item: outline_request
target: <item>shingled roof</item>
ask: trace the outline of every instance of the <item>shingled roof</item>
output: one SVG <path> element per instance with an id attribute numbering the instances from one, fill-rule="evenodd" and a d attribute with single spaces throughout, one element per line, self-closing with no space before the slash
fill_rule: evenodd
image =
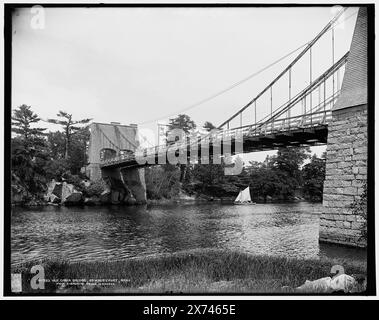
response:
<path id="1" fill-rule="evenodd" d="M 367 104 L 367 9 L 362 6 L 359 10 L 351 45 L 343 81 L 341 95 L 334 106 L 333 110 L 337 110 L 354 106 L 365 104 Z"/>

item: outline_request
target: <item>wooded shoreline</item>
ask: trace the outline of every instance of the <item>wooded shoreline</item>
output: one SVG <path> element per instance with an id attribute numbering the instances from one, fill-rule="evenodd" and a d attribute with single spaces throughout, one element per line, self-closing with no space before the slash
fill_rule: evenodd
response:
<path id="1" fill-rule="evenodd" d="M 56 119 L 49 119 L 48 122 L 61 126 L 61 130 L 46 132 L 47 128 L 39 127 L 41 120 L 32 110 L 30 106 L 24 104 L 13 110 L 12 121 L 11 158 L 12 162 L 11 189 L 11 203 L 27 205 L 40 205 L 46 202 L 71 204 L 75 202 L 91 205 L 102 203 L 136 204 L 136 199 L 126 190 L 108 190 L 113 186 L 106 181 L 89 181 L 84 169 L 88 164 L 88 156 L 86 152 L 89 143 L 90 133 L 87 125 L 91 119 L 73 120 L 73 115 L 60 110 Z M 234 162 L 243 168 L 239 175 L 225 175 L 225 163 L 200 164 L 196 163 L 158 165 L 145 168 L 146 198 L 151 201 L 171 199 L 176 200 L 183 194 L 189 197 L 204 198 L 208 200 L 224 198 L 235 198 L 241 190 L 249 186 L 253 202 L 286 201 L 301 198 L 312 201 L 322 201 L 323 183 L 325 176 L 325 156 L 312 155 L 309 147 L 292 147 L 290 148 L 279 148 L 276 155 L 266 157 L 264 162 L 251 161 L 245 164 L 240 156 L 235 157 Z M 167 130 L 181 129 L 187 134 L 198 132 L 208 132 L 216 128 L 213 124 L 206 121 L 202 127 L 198 127 L 188 115 L 181 114 L 171 120 Z M 60 192 L 49 192 L 49 186 L 53 180 L 59 183 L 67 183 L 65 189 L 70 188 L 69 195 L 62 196 Z M 121 192 L 124 197 L 112 197 L 108 200 L 110 192 Z M 108 154 L 103 150 L 100 155 L 104 158 Z"/>

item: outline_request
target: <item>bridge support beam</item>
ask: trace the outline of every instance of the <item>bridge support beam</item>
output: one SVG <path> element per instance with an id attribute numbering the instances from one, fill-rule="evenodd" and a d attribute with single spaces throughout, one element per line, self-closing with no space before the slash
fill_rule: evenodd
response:
<path id="1" fill-rule="evenodd" d="M 126 186 L 131 192 L 137 203 L 138 204 L 145 204 L 147 201 L 146 191 L 145 176 L 145 168 L 126 168 L 120 170 L 123 181 Z"/>
<path id="2" fill-rule="evenodd" d="M 354 200 L 359 199 L 363 191 L 363 185 L 367 180 L 367 110 L 375 106 L 368 103 L 367 92 L 367 11 L 365 7 L 360 7 L 347 63 L 340 96 L 332 111 L 332 120 L 328 127 L 328 137 L 326 167 L 326 178 L 324 183 L 323 212 L 320 218 L 320 226 L 319 241 L 356 246 L 365 246 L 365 241 L 361 236 L 361 231 L 364 226 L 364 220 L 361 216 L 353 214 L 350 206 Z"/>
<path id="3" fill-rule="evenodd" d="M 102 169 L 101 171 L 103 180 L 105 180 L 109 186 L 111 190 L 111 195 L 110 199 L 113 204 L 119 204 L 123 203 L 130 204 L 144 204 L 147 202 L 146 193 L 145 175 L 144 168 L 130 168 L 126 169 L 118 168 L 113 168 L 111 169 Z"/>
<path id="4" fill-rule="evenodd" d="M 320 242 L 325 242 L 341 244 L 352 246 L 365 246 L 365 243 L 361 237 L 361 231 L 363 221 L 362 217 L 353 214 L 350 206 L 354 200 L 359 198 L 363 190 L 363 185 L 367 178 L 367 104 L 350 108 L 334 111 L 332 123 L 329 126 L 326 165 L 326 178 L 324 183 L 323 202 L 323 212 L 320 217 L 320 221 L 319 238 Z"/>
<path id="5" fill-rule="evenodd" d="M 86 167 L 85 168 L 85 174 L 89 177 L 91 181 L 97 181 L 101 179 L 102 178 L 102 174 L 100 164 L 98 163 L 91 163 Z"/>
<path id="6" fill-rule="evenodd" d="M 103 123 L 91 123 L 90 130 L 91 135 L 87 152 L 89 165 L 85 168 L 86 175 L 93 181 L 97 181 L 102 179 L 106 181 L 111 190 L 110 199 L 106 196 L 104 202 L 111 202 L 115 204 L 125 203 L 130 204 L 134 203 L 139 204 L 146 203 L 146 188 L 143 168 L 122 168 L 122 166 L 114 168 L 104 167 L 104 160 L 127 153 L 131 153 L 135 151 L 139 144 L 137 134 L 137 125 L 123 125 L 113 122 L 109 124 Z"/>

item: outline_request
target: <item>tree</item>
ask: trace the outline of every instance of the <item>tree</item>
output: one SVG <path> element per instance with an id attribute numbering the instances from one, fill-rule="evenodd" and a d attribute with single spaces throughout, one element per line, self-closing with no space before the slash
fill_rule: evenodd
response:
<path id="1" fill-rule="evenodd" d="M 44 165 L 47 159 L 47 153 L 45 149 L 45 143 L 44 134 L 45 128 L 33 128 L 32 125 L 38 123 L 41 119 L 32 111 L 30 106 L 22 105 L 14 110 L 12 118 L 12 132 L 16 133 L 16 137 L 12 137 L 11 144 L 12 177 L 18 183 L 22 183 L 25 188 L 31 192 L 38 192 L 43 189 L 44 175 Z"/>
<path id="2" fill-rule="evenodd" d="M 322 201 L 323 191 L 323 185 L 325 178 L 325 163 L 324 159 L 318 158 L 315 153 L 311 159 L 310 163 L 306 164 L 302 169 L 303 185 L 303 192 L 305 197 L 313 201 Z"/>
<path id="3" fill-rule="evenodd" d="M 170 119 L 169 125 L 169 130 L 177 129 L 181 129 L 182 130 L 187 134 L 189 133 L 196 128 L 196 125 L 194 121 L 187 115 L 183 114 L 179 114 L 176 118 Z"/>
<path id="4" fill-rule="evenodd" d="M 93 119 L 86 119 L 78 120 L 74 121 L 72 118 L 72 114 L 62 111 L 58 111 L 60 112 L 56 115 L 60 118 L 64 120 L 56 119 L 48 119 L 48 122 L 56 124 L 61 125 L 64 131 L 65 139 L 65 159 L 68 159 L 70 155 L 70 148 L 72 136 L 84 128 L 76 125 L 85 124 L 86 124 L 92 120 Z"/>
<path id="5" fill-rule="evenodd" d="M 176 196 L 179 194 L 180 190 L 179 178 L 180 172 L 177 167 L 169 164 L 159 166 L 153 166 L 145 169 L 146 189 L 148 199 L 152 199 L 171 198 Z"/>
<path id="6" fill-rule="evenodd" d="M 271 157 L 269 161 L 269 165 L 281 171 L 287 172 L 290 176 L 300 181 L 301 177 L 300 168 L 304 161 L 309 158 L 309 154 L 310 150 L 309 147 L 303 148 L 292 147 L 290 148 L 280 148 L 276 156 Z"/>
<path id="7" fill-rule="evenodd" d="M 271 157 L 267 157 L 264 163 L 250 162 L 250 166 L 246 169 L 250 175 L 251 184 L 250 184 L 253 194 L 259 197 L 263 197 L 266 202 L 268 196 L 284 200 L 292 198 L 295 194 L 295 190 L 301 186 L 301 167 L 305 159 L 309 157 L 309 148 L 282 148 L 278 150 L 278 154 Z"/>
<path id="8" fill-rule="evenodd" d="M 60 159 L 64 159 L 65 155 L 65 145 L 66 141 L 64 133 L 60 131 L 57 131 L 53 132 L 49 132 L 47 135 L 47 142 L 50 152 L 51 158 L 56 160 Z"/>
<path id="9" fill-rule="evenodd" d="M 28 105 L 23 104 L 13 111 L 12 121 L 11 126 L 12 124 L 12 132 L 13 132 L 19 135 L 21 139 L 25 142 L 32 142 L 33 145 L 37 140 L 40 141 L 44 134 L 45 128 L 32 128 L 31 126 L 41 120 L 36 113 L 31 110 L 31 106 L 26 106 Z"/>
<path id="10" fill-rule="evenodd" d="M 170 121 L 168 127 L 168 136 L 170 135 L 170 131 L 174 130 L 175 129 L 181 129 L 185 135 L 190 133 L 190 132 L 196 128 L 196 125 L 194 121 L 187 115 L 183 114 L 179 114 L 176 118 L 170 119 Z M 181 164 L 180 167 L 180 181 L 183 181 L 186 177 L 186 164 Z M 182 136 L 180 137 L 175 137 L 181 139 L 187 138 Z M 171 143 L 173 141 L 167 141 Z"/>
<path id="11" fill-rule="evenodd" d="M 247 168 L 247 170 L 250 176 L 250 189 L 252 193 L 253 198 L 258 197 L 256 198 L 262 197 L 266 203 L 266 201 L 268 196 L 273 196 L 276 189 L 272 181 L 274 175 L 271 169 L 267 167 L 264 163 L 250 162 L 251 165 Z"/>
<path id="12" fill-rule="evenodd" d="M 11 154 L 12 172 L 14 176 L 18 178 L 24 187 L 31 192 L 38 192 L 44 189 L 42 185 L 44 181 L 44 171 L 43 169 L 45 160 L 44 154 L 40 152 L 37 148 L 27 146 L 22 139 L 18 138 L 14 138 L 11 142 Z"/>
<path id="13" fill-rule="evenodd" d="M 61 181 L 63 176 L 68 173 L 70 172 L 70 166 L 69 161 L 63 158 L 57 159 L 51 159 L 47 161 L 44 167 L 45 175 L 48 180 L 54 179 L 58 181 Z"/>
<path id="14" fill-rule="evenodd" d="M 194 166 L 193 175 L 195 179 L 202 183 L 202 191 L 204 191 L 206 187 L 216 185 L 222 183 L 223 183 L 224 177 L 224 165 L 222 164 L 200 164 Z"/>
<path id="15" fill-rule="evenodd" d="M 47 135 L 47 142 L 49 150 L 50 160 L 46 165 L 46 170 L 48 178 L 60 179 L 62 175 L 68 171 L 75 175 L 80 173 L 80 169 L 87 164 L 87 156 L 86 149 L 88 141 L 89 141 L 90 133 L 88 128 L 84 128 L 71 136 L 71 140 L 69 152 L 70 156 L 69 159 L 65 159 L 65 148 L 66 143 L 65 134 L 59 131 L 53 132 L 49 132 Z"/>
<path id="16" fill-rule="evenodd" d="M 79 131 L 74 135 L 73 134 L 70 149 L 70 156 L 69 160 L 70 170 L 72 174 L 79 174 L 81 168 L 87 164 L 87 151 L 86 153 L 87 144 L 90 138 L 90 133 L 87 127 Z"/>
<path id="17" fill-rule="evenodd" d="M 203 126 L 204 129 L 209 132 L 214 129 L 216 129 L 218 128 L 211 123 L 211 122 L 206 121 Z"/>

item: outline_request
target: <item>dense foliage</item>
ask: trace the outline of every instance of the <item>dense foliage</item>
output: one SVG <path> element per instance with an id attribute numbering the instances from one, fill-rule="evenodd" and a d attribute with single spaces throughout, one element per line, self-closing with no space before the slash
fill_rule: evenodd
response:
<path id="1" fill-rule="evenodd" d="M 225 164 L 192 164 L 188 165 L 151 167 L 146 172 L 146 176 L 148 197 L 153 199 L 168 198 L 178 195 L 180 188 L 188 193 L 202 196 L 219 197 L 235 197 L 241 189 L 249 186 L 253 200 L 259 201 L 276 200 L 292 200 L 300 196 L 312 201 L 322 201 L 323 183 L 325 176 L 325 160 L 314 155 L 311 158 L 309 147 L 293 147 L 291 148 L 280 148 L 275 156 L 269 157 L 262 163 L 252 161 L 245 165 L 243 170 L 239 175 L 229 176 L 224 175 Z M 169 130 L 181 128 L 187 133 L 194 132 L 196 125 L 187 115 L 180 115 L 170 121 Z M 216 127 L 208 121 L 203 124 L 203 131 L 208 132 Z M 235 161 L 240 160 L 238 156 Z"/>
<path id="2" fill-rule="evenodd" d="M 302 170 L 303 174 L 303 190 L 304 196 L 308 199 L 313 201 L 317 201 L 322 200 L 323 189 L 323 185 L 325 178 L 325 160 L 322 158 L 318 158 L 314 155 L 313 155 L 310 162 L 305 165 Z"/>
<path id="3" fill-rule="evenodd" d="M 22 187 L 24 191 L 41 199 L 41 193 L 45 191 L 47 182 L 53 179 L 60 180 L 64 179 L 78 185 L 80 170 L 87 163 L 86 154 L 86 145 L 89 138 L 89 132 L 87 128 L 78 126 L 78 124 L 84 124 L 88 122 L 88 119 L 72 122 L 72 115 L 62 112 L 59 114 L 67 116 L 69 120 L 67 123 L 65 132 L 58 131 L 45 133 L 46 128 L 41 128 L 37 126 L 41 120 L 32 110 L 30 106 L 22 105 L 13 111 L 12 122 L 11 156 L 12 166 L 12 186 Z M 63 125 L 65 121 L 55 123 Z"/>
<path id="4" fill-rule="evenodd" d="M 63 130 L 64 140 L 65 141 L 64 150 L 65 159 L 67 160 L 70 156 L 74 154 L 71 149 L 71 145 L 72 141 L 74 135 L 80 132 L 83 128 L 79 125 L 90 123 L 91 119 L 85 119 L 74 121 L 71 114 L 63 111 L 59 111 L 57 115 L 58 119 L 48 119 L 48 122 L 55 124 L 57 124 L 61 126 Z"/>
<path id="5" fill-rule="evenodd" d="M 24 188 L 33 193 L 43 190 L 44 171 L 43 168 L 44 164 L 47 160 L 47 153 L 44 136 L 46 129 L 32 126 L 38 123 L 41 119 L 32 111 L 30 106 L 22 105 L 14 111 L 12 118 L 12 131 L 16 136 L 11 140 L 11 147 L 12 179 L 18 181 Z"/>

